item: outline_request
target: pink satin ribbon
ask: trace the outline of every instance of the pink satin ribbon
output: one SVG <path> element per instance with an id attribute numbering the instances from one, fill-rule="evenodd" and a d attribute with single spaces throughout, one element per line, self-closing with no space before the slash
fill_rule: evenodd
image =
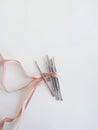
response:
<path id="1" fill-rule="evenodd" d="M 1 56 L 0 65 L 3 65 L 3 73 L 2 82 L 1 80 L 4 90 L 9 93 L 18 91 L 26 88 L 31 86 L 31 88 L 25 100 L 24 101 L 22 106 L 20 110 L 16 116 L 17 117 L 11 118 L 9 118 L 7 117 L 2 120 L 0 120 L 0 130 L 3 130 L 4 124 L 8 122 L 9 123 L 17 119 L 18 118 L 19 120 L 22 116 L 30 101 L 32 96 L 33 96 L 34 93 L 37 87 L 43 82 L 43 78 L 40 76 L 34 76 L 32 77 L 27 74 L 22 65 L 20 61 L 16 60 L 3 59 L 5 58 L 1 55 L 0 56 Z M 26 85 L 21 87 L 21 88 L 13 90 L 12 91 L 8 89 L 8 85 L 7 87 L 5 78 L 6 74 L 6 63 L 9 62 L 13 62 L 17 63 L 22 70 L 24 74 L 26 77 L 31 79 L 31 81 Z M 47 79 L 51 76 L 52 76 L 56 77 L 56 73 L 54 72 L 50 73 L 45 73 L 46 79 Z"/>

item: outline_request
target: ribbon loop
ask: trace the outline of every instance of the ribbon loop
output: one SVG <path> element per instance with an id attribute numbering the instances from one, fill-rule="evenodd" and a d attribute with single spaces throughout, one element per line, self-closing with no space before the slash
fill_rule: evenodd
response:
<path id="1" fill-rule="evenodd" d="M 33 81 L 35 83 L 30 91 L 27 96 L 23 103 L 23 104 L 19 112 L 15 118 L 6 118 L 0 121 L 0 130 L 3 130 L 4 125 L 6 122 L 10 122 L 9 123 L 17 119 L 17 118 L 21 118 L 21 116 L 22 116 L 30 101 L 32 96 L 33 96 L 34 93 L 37 87 L 41 84 L 43 80 L 42 76 L 32 76 L 34 77 L 29 76 L 23 67 L 20 61 L 16 60 L 14 60 L 4 59 L 2 55 L 0 53 L 1 58 L 0 63 L 3 64 L 3 69 L 4 67 L 3 72 L 3 77 L 1 82 L 2 82 L 3 87 L 5 91 L 9 93 L 18 91 L 28 87 L 32 85 Z M 23 86 L 20 88 L 12 91 L 8 90 L 8 88 L 5 82 L 6 68 L 6 63 L 8 62 L 14 62 L 18 64 L 24 73 L 25 76 L 31 79 L 31 80 L 27 85 Z M 54 72 L 48 72 L 50 73 L 45 73 L 43 74 L 47 77 L 45 78 L 48 79 L 50 75 L 51 76 L 57 77 L 57 74 Z"/>

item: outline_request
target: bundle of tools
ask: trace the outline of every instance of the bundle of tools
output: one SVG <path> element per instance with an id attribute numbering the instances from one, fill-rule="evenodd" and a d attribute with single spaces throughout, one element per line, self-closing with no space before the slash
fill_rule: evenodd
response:
<path id="1" fill-rule="evenodd" d="M 42 77 L 50 92 L 52 96 L 53 96 L 57 99 L 55 100 L 62 100 L 60 101 L 64 100 L 62 98 L 59 82 L 58 77 L 51 76 L 49 77 L 50 85 L 48 82 L 45 75 L 41 70 L 37 62 L 35 60 L 35 63 Z M 47 71 L 51 73 L 52 72 L 58 73 L 57 72 L 57 71 L 54 58 L 49 58 L 48 54 L 46 57 L 46 63 Z"/>

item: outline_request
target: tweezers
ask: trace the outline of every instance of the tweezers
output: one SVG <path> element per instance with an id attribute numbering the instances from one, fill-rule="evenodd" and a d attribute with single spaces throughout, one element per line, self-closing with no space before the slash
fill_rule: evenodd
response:
<path id="1" fill-rule="evenodd" d="M 35 64 L 40 73 L 40 75 L 41 75 L 43 79 L 51 94 L 53 96 L 57 99 L 55 100 L 63 100 L 62 97 L 60 87 L 59 81 L 57 77 L 50 76 L 49 78 L 50 82 L 50 84 L 48 84 L 48 82 L 46 78 L 46 76 L 41 70 L 36 60 L 35 63 Z M 53 72 L 57 73 L 57 71 L 55 63 L 54 58 L 50 59 L 47 54 L 46 58 L 47 60 L 46 64 L 48 73 L 49 72 Z"/>
<path id="2" fill-rule="evenodd" d="M 57 77 L 50 76 L 50 81 L 52 85 L 53 91 L 54 89 L 55 96 L 57 100 L 63 100 L 62 97 L 60 88 L 59 81 Z M 56 67 L 55 64 L 54 58 L 50 59 L 49 58 L 47 54 L 46 58 L 47 56 L 47 66 L 48 72 L 56 72 L 57 73 Z"/>
<path id="3" fill-rule="evenodd" d="M 42 76 L 43 79 L 49 90 L 52 96 L 54 96 L 53 92 L 50 85 L 48 83 L 46 77 L 45 79 L 45 74 L 43 73 L 42 72 L 36 60 L 35 63 L 35 64 L 39 71 L 41 76 Z"/>

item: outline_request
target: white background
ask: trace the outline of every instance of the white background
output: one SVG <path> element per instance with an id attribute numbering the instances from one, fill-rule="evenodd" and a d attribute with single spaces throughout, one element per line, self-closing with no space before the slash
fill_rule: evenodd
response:
<path id="1" fill-rule="evenodd" d="M 0 50 L 4 57 L 12 59 L 16 59 L 20 60 L 29 74 L 33 75 L 38 74 L 38 72 L 34 64 L 34 62 L 36 59 L 44 72 L 44 57 L 47 53 L 50 57 L 54 55 L 58 71 L 63 98 L 63 102 L 55 100 L 50 94 L 48 90 L 43 83 L 37 90 L 31 100 L 28 107 L 25 112 L 21 122 L 18 126 L 18 130 L 98 130 L 98 1 L 96 0 L 0 0 Z M 26 92 L 21 92 L 9 94 L 5 93 L 2 88 L 2 85 L 0 85 L 0 118 L 9 117 L 14 117 L 17 113 L 26 95 Z M 18 67 L 14 64 L 10 64 L 8 69 L 9 73 L 9 80 L 10 87 L 15 88 L 19 84 L 23 84 L 26 80 L 20 72 Z M 17 122 L 13 123 L 7 124 L 6 123 L 5 130 L 11 130 L 16 129 Z"/>

